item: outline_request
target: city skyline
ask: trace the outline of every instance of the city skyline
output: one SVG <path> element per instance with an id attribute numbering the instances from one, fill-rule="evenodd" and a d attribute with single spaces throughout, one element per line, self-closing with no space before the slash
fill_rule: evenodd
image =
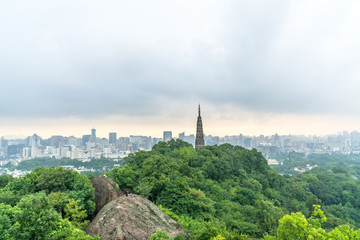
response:
<path id="1" fill-rule="evenodd" d="M 80 136 L 93 127 L 97 128 L 99 136 L 106 137 L 109 132 L 117 132 L 119 136 L 142 135 L 161 137 L 163 131 L 170 130 L 175 133 L 195 134 L 196 104 L 200 102 L 203 108 L 204 134 L 220 136 L 239 134 L 254 135 L 291 134 L 318 135 L 335 134 L 344 130 L 351 131 L 360 131 L 360 96 L 357 91 L 360 87 L 360 49 L 358 45 L 360 38 L 360 17 L 356 10 L 360 7 L 359 1 L 336 2 L 322 1 L 237 1 L 233 0 L 217 1 L 135 1 L 131 2 L 110 0 L 105 3 L 96 1 L 57 2 L 37 0 L 33 2 L 23 1 L 18 2 L 8 1 L 0 4 L 0 30 L 2 34 L 0 41 L 0 136 L 27 136 L 36 133 L 45 137 L 53 135 Z"/>
<path id="2" fill-rule="evenodd" d="M 334 135 L 345 131 L 349 132 L 360 131 L 359 129 L 342 129 L 340 125 L 336 132 L 334 129 L 327 127 L 328 119 L 326 122 L 322 121 L 313 122 L 312 118 L 302 118 L 302 124 L 311 127 L 305 132 L 303 128 L 294 131 L 290 130 L 293 128 L 292 124 L 298 116 L 291 116 L 287 118 L 276 119 L 279 121 L 274 123 L 281 126 L 281 128 L 271 127 L 266 127 L 266 123 L 270 119 L 256 118 L 248 118 L 248 122 L 254 121 L 255 125 L 249 128 L 249 125 L 243 125 L 236 129 L 235 127 L 227 122 L 232 120 L 229 116 L 221 117 L 220 116 L 216 122 L 211 121 L 207 122 L 207 118 L 208 115 L 205 111 L 205 129 L 204 134 L 208 136 L 210 135 L 223 137 L 226 136 L 234 136 L 242 134 L 249 136 L 258 136 L 262 135 L 269 136 L 277 134 L 284 136 L 288 135 L 323 136 Z M 114 132 L 121 136 L 128 136 L 132 135 L 136 136 L 151 136 L 157 138 L 161 138 L 164 131 L 170 131 L 174 133 L 173 137 L 176 138 L 178 133 L 196 134 L 196 124 L 195 119 L 197 115 L 193 114 L 192 118 L 177 122 L 179 126 L 169 125 L 160 122 L 156 127 L 151 127 L 147 128 L 146 125 L 140 128 L 134 124 L 132 129 L 126 124 L 126 130 L 119 130 L 119 124 L 100 126 L 96 126 L 96 124 L 81 124 L 81 127 L 68 127 L 65 129 L 62 127 L 52 126 L 48 129 L 44 131 L 44 127 L 36 128 L 26 127 L 27 131 L 22 132 L 22 126 L 17 125 L 16 131 L 6 134 L 0 131 L 0 137 L 2 136 L 8 139 L 19 139 L 36 134 L 48 138 L 59 135 L 62 136 L 71 136 L 80 137 L 85 134 L 87 134 L 89 130 L 94 128 L 99 130 L 97 133 L 100 138 L 107 138 L 110 132 Z M 185 122 L 188 127 L 183 127 Z M 288 123 L 288 128 L 284 128 L 284 127 Z M 70 120 L 68 119 L 64 119 L 65 122 Z M 314 132 L 313 130 L 315 126 L 316 130 Z M 263 127 L 259 127 L 258 123 Z M 356 121 L 354 126 L 357 126 Z M 283 130 L 288 129 L 288 132 Z M 317 131 L 321 129 L 324 131 Z"/>
<path id="3" fill-rule="evenodd" d="M 143 133 L 145 132 L 139 132 L 127 134 L 122 134 L 118 132 L 114 131 L 106 132 L 102 132 L 101 129 L 97 129 L 93 127 L 77 135 L 72 133 L 68 134 L 58 134 L 54 133 L 47 135 L 42 135 L 37 132 L 33 132 L 27 135 L 23 134 L 18 135 L 14 134 L 8 135 L 0 135 L 0 139 L 1 138 L 8 140 L 18 140 L 25 139 L 34 135 L 38 136 L 42 139 L 48 139 L 59 136 L 67 138 L 71 137 L 80 138 L 86 135 L 90 137 L 92 136 L 92 130 L 95 129 L 96 131 L 96 139 L 105 139 L 110 140 L 110 138 L 114 139 L 118 139 L 124 137 L 138 136 L 155 138 L 158 139 L 163 139 L 165 133 L 170 134 L 171 138 L 167 137 L 167 141 L 171 139 L 181 139 L 180 135 L 191 136 L 196 137 L 196 131 L 175 131 L 168 129 L 154 135 Z M 345 134 L 356 133 L 360 133 L 360 130 L 345 130 L 326 134 L 305 134 L 301 133 L 297 134 L 283 134 L 276 132 L 270 134 L 260 133 L 258 134 L 236 133 L 220 135 L 212 134 L 208 134 L 204 133 L 204 136 L 209 137 L 219 137 L 221 138 L 243 136 L 246 137 L 271 137 L 275 135 L 285 137 L 289 136 L 294 137 L 318 137 L 323 138 Z M 109 137 L 112 133 L 113 137 Z"/>
<path id="4" fill-rule="evenodd" d="M 121 136 L 117 138 L 117 133 L 111 131 L 108 138 L 102 138 L 97 135 L 97 129 L 91 128 L 90 134 L 86 134 L 79 138 L 72 136 L 63 136 L 55 135 L 48 138 L 43 138 L 37 134 L 21 139 L 10 140 L 0 137 L 0 166 L 4 166 L 10 162 L 15 165 L 22 161 L 37 158 L 60 159 L 64 158 L 77 159 L 84 161 L 88 161 L 92 159 L 108 158 L 117 159 L 126 157 L 128 154 L 143 150 L 147 151 L 152 149 L 154 145 L 162 141 L 166 142 L 177 137 L 172 135 L 172 131 L 163 131 L 163 138 L 157 138 L 149 136 L 140 135 Z M 189 143 L 197 150 L 206 145 L 221 145 L 227 143 L 236 146 L 241 146 L 248 149 L 255 149 L 263 154 L 272 164 L 280 164 L 277 162 L 271 162 L 271 157 L 281 153 L 297 153 L 306 155 L 313 154 L 342 154 L 346 155 L 353 154 L 357 155 L 360 154 L 360 131 L 347 132 L 345 131 L 335 135 L 327 136 L 304 136 L 276 135 L 266 136 L 262 135 L 258 136 L 235 135 L 227 136 L 207 136 L 202 134 L 200 108 L 197 124 L 197 135 L 192 134 L 188 135 L 183 132 L 177 138 Z"/>
<path id="5" fill-rule="evenodd" d="M 125 129 L 119 130 L 119 126 L 116 124 L 103 126 L 90 123 L 78 125 L 64 129 L 64 127 L 50 126 L 47 130 L 43 127 L 37 128 L 31 128 L 31 126 L 25 126 L 27 130 L 23 131 L 21 126 L 16 127 L 14 132 L 8 131 L 0 131 L 0 137 L 3 136 L 8 139 L 13 139 L 24 138 L 33 135 L 35 133 L 46 138 L 57 135 L 81 137 L 82 135 L 87 134 L 91 128 L 98 129 L 98 136 L 102 138 L 107 138 L 110 132 L 116 132 L 120 136 L 140 135 L 145 136 L 151 136 L 161 138 L 164 131 L 169 131 L 173 132 L 175 138 L 179 132 L 180 133 L 184 132 L 187 134 L 196 134 L 196 124 L 195 120 L 196 116 L 195 113 L 193 117 L 185 120 L 177 126 L 171 125 L 167 125 L 163 123 L 156 126 L 148 127 L 144 126 L 141 128 L 134 124 L 132 129 L 128 124 Z M 209 114 L 203 113 L 205 119 L 204 135 L 223 136 L 241 135 L 241 134 L 249 136 L 258 136 L 262 135 L 269 136 L 277 134 L 282 135 L 294 135 L 317 136 L 322 136 L 333 135 L 345 131 L 351 132 L 354 131 L 360 131 L 360 128 L 346 129 L 340 127 L 335 130 L 327 127 L 327 122 L 320 121 L 313 123 L 311 118 L 303 118 L 301 123 L 306 126 L 310 126 L 309 130 L 304 131 L 304 128 L 293 131 L 291 131 L 293 122 L 297 116 L 292 116 L 286 119 L 282 118 L 274 124 L 281 125 L 281 128 L 271 127 L 266 128 L 266 123 L 260 121 L 267 121 L 264 119 L 249 119 L 249 121 L 256 121 L 261 123 L 261 128 L 256 124 L 250 127 L 245 124 L 236 129 L 227 121 L 232 120 L 226 117 L 215 122 L 209 121 L 206 117 Z M 286 124 L 290 125 L 287 128 L 283 128 Z M 323 131 L 317 131 L 315 130 L 323 129 Z M 183 127 L 184 122 L 187 127 Z M 353 126 L 357 126 L 356 122 Z M 64 119 L 65 121 L 69 119 Z"/>

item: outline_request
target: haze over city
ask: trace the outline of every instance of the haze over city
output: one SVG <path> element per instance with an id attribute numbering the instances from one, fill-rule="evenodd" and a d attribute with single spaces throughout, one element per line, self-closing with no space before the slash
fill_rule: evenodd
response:
<path id="1" fill-rule="evenodd" d="M 151 1 L 39 1 L 8 1 L 0 3 L 0 53 L 0 136 L 28 136 L 36 133 L 46 138 L 54 135 L 81 136 L 95 126 L 99 137 L 107 136 L 109 132 L 117 132 L 122 136 L 141 134 L 161 137 L 164 130 L 194 134 L 197 114 L 197 104 L 201 103 L 204 133 L 222 136 L 242 133 L 247 135 L 296 134 L 331 134 L 343 131 L 360 130 L 360 80 L 360 30 L 359 1 L 317 1 Z"/>

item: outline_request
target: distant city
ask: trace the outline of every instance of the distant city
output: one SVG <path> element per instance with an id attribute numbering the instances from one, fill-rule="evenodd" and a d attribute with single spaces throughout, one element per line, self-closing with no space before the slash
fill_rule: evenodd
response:
<path id="1" fill-rule="evenodd" d="M 35 158 L 48 158 L 59 159 L 63 158 L 78 159 L 84 161 L 91 159 L 108 158 L 118 159 L 123 158 L 129 154 L 141 150 L 150 150 L 153 146 L 161 141 L 168 141 L 172 139 L 180 139 L 189 143 L 195 146 L 195 137 L 193 134 L 187 135 L 183 132 L 174 137 L 172 131 L 163 131 L 163 138 L 154 138 L 150 136 L 140 136 L 118 137 L 116 132 L 110 132 L 108 138 L 98 138 L 96 134 L 96 129 L 91 129 L 90 134 L 84 135 L 80 138 L 72 136 L 68 137 L 56 135 L 45 140 L 36 134 L 23 139 L 11 139 L 0 138 L 0 167 L 10 163 L 15 166 L 18 162 Z M 222 137 L 209 135 L 204 135 L 205 145 L 220 145 L 226 143 L 242 146 L 249 149 L 255 148 L 262 153 L 266 158 L 278 153 L 294 152 L 303 153 L 306 155 L 313 153 L 322 154 L 326 153 L 330 154 L 334 153 L 343 154 L 360 154 L 360 132 L 356 131 L 350 132 L 344 131 L 344 132 L 332 135 L 324 136 L 275 135 L 268 136 L 246 136 L 242 134 Z"/>

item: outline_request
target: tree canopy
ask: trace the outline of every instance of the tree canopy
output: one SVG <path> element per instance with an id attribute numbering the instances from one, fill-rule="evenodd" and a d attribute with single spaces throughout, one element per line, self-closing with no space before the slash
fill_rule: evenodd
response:
<path id="1" fill-rule="evenodd" d="M 279 175 L 274 169 L 270 168 L 262 154 L 254 149 L 248 150 L 242 147 L 225 144 L 218 146 L 206 146 L 196 152 L 192 146 L 180 140 L 172 140 L 168 142 L 161 142 L 153 147 L 152 151 L 140 151 L 127 157 L 124 166 L 113 169 L 108 175 L 116 181 L 121 188 L 130 190 L 146 197 L 161 207 L 176 220 L 187 228 L 192 239 L 209 239 L 213 238 L 240 239 L 246 236 L 254 238 L 262 238 L 266 236 L 274 236 L 278 233 L 279 220 L 288 214 L 291 218 L 291 212 L 301 212 L 305 218 L 310 217 L 313 210 L 313 205 L 322 204 L 325 212 L 328 216 L 328 221 L 323 225 L 326 232 L 345 223 L 350 227 L 359 227 L 359 206 L 357 200 L 360 193 L 357 180 L 352 179 L 341 170 L 332 172 L 320 169 L 293 177 Z"/>
<path id="2" fill-rule="evenodd" d="M 206 146 L 197 151 L 189 144 L 180 140 L 172 140 L 155 145 L 151 151 L 139 151 L 126 157 L 124 166 L 116 168 L 105 174 L 114 179 L 121 189 L 126 189 L 146 197 L 186 228 L 188 234 L 174 238 L 178 240 L 195 239 L 193 240 L 223 239 L 227 240 L 244 239 L 359 239 L 359 230 L 353 230 L 360 227 L 360 193 L 359 180 L 353 177 L 353 172 L 346 167 L 333 166 L 332 169 L 319 167 L 298 175 L 281 175 L 267 165 L 267 161 L 260 152 L 226 144 L 218 146 Z M 0 239 L 97 239 L 86 235 L 84 230 L 95 209 L 94 198 L 94 190 L 88 177 L 60 167 L 43 168 L 41 167 L 21 178 L 13 178 L 9 176 L 0 176 Z M 150 239 L 173 239 L 165 232 L 158 231 Z"/>
<path id="3" fill-rule="evenodd" d="M 88 221 L 85 221 L 88 215 L 92 214 L 95 208 L 94 197 L 94 190 L 90 181 L 85 175 L 81 175 L 71 170 L 66 170 L 61 167 L 55 168 L 39 168 L 21 178 L 15 179 L 8 177 L 6 185 L 0 188 L 0 239 L 85 239 L 83 240 L 98 239 L 89 236 L 83 231 Z"/>

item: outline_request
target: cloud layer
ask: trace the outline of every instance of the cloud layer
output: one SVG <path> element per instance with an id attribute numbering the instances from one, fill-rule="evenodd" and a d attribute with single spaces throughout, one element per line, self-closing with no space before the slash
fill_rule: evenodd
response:
<path id="1" fill-rule="evenodd" d="M 112 0 L 100 1 L 15 1 L 0 3 L 0 117 L 19 118 L 62 118 L 71 116 L 83 118 L 94 118 L 115 115 L 153 117 L 166 112 L 186 114 L 190 103 L 204 102 L 220 112 L 229 107 L 232 111 L 241 110 L 269 114 L 331 114 L 349 117 L 358 117 L 360 106 L 360 80 L 360 17 L 357 11 L 360 5 L 357 1 L 340 2 L 336 1 L 194 1 L 118 1 Z"/>

